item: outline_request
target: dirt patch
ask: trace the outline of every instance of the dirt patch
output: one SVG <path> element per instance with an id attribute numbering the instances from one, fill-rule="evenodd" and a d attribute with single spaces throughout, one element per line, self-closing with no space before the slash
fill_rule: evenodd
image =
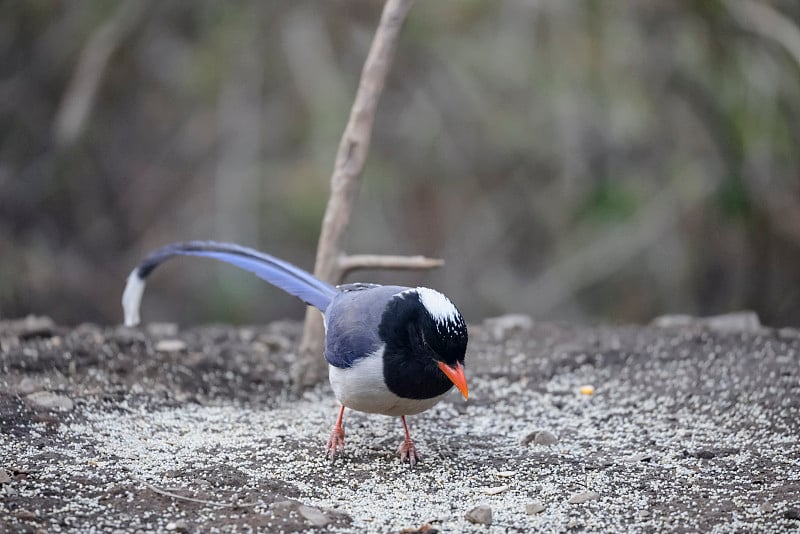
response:
<path id="1" fill-rule="evenodd" d="M 795 517 L 800 504 L 800 333 L 792 330 L 710 328 L 708 323 L 685 322 L 673 328 L 631 327 L 587 328 L 536 322 L 524 317 L 504 317 L 473 326 L 467 362 L 471 396 L 467 404 L 454 395 L 430 411 L 409 420 L 424 461 L 414 469 L 398 463 L 394 452 L 402 437 L 398 420 L 349 412 L 345 415 L 346 445 L 344 458 L 331 465 L 321 455 L 337 405 L 327 384 L 299 394 L 290 390 L 288 373 L 301 325 L 287 322 L 244 328 L 213 326 L 180 331 L 173 325 L 150 325 L 140 330 L 83 325 L 69 330 L 38 318 L 0 324 L 0 531 L 197 531 L 396 531 L 428 525 L 447 532 L 484 532 L 487 528 L 467 522 L 464 514 L 482 503 L 492 507 L 493 531 L 578 530 L 780 531 L 800 525 Z M 544 511 L 527 516 L 526 504 L 542 504 Z M 547 439 L 528 438 L 545 431 Z"/>

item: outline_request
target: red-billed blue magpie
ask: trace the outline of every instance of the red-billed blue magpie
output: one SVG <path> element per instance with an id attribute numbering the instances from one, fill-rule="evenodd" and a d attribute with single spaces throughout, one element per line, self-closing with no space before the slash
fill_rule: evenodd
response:
<path id="1" fill-rule="evenodd" d="M 330 384 L 341 406 L 326 448 L 326 455 L 332 460 L 342 451 L 344 444 L 343 416 L 345 408 L 370 413 L 400 416 L 406 437 L 398 450 L 401 460 L 414 464 L 421 458 L 410 436 L 405 416 L 417 414 L 430 408 L 440 401 L 454 385 L 468 399 L 468 389 L 464 372 L 464 361 L 468 338 L 466 322 L 448 297 L 433 289 L 358 283 L 333 286 L 289 263 L 259 251 L 235 244 L 205 241 L 191 241 L 167 245 L 150 253 L 129 275 L 122 299 L 126 326 L 139 324 L 139 309 L 146 279 L 159 264 L 174 256 L 196 256 L 213 258 L 246 270 L 322 311 L 325 327 L 324 357 L 328 361 Z"/>

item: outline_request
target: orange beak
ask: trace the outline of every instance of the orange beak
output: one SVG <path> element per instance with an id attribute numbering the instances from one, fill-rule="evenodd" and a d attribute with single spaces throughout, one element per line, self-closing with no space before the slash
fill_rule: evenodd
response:
<path id="1" fill-rule="evenodd" d="M 456 363 L 455 366 L 450 366 L 442 362 L 436 362 L 441 371 L 449 378 L 462 394 L 467 401 L 468 397 L 468 388 L 465 377 L 463 365 L 460 363 Z"/>

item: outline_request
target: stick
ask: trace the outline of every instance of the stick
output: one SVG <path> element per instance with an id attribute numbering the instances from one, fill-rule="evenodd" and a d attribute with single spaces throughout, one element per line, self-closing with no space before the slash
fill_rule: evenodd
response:
<path id="1" fill-rule="evenodd" d="M 362 71 L 359 85 L 347 124 L 340 142 L 331 179 L 331 190 L 322 223 L 316 258 L 314 274 L 322 280 L 335 284 L 341 281 L 343 273 L 340 264 L 344 233 L 349 222 L 358 189 L 359 180 L 368 154 L 377 103 L 382 92 L 395 51 L 403 22 L 414 0 L 387 0 L 370 49 Z M 300 387 L 317 383 L 325 371 L 324 360 L 319 357 L 325 332 L 318 311 L 309 309 L 306 314 L 303 337 L 300 346 L 298 358 L 291 372 L 294 383 Z"/>
<path id="2" fill-rule="evenodd" d="M 438 268 L 444 264 L 444 260 L 419 256 L 370 255 L 364 254 L 362 255 L 348 255 L 340 257 L 338 264 L 338 268 L 341 272 L 343 276 L 355 270 L 372 269 L 415 270 Z"/>

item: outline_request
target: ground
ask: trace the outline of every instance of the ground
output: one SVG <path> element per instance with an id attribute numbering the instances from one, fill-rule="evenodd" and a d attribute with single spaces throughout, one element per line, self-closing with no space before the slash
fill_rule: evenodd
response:
<path id="1" fill-rule="evenodd" d="M 467 364 L 470 398 L 467 403 L 455 392 L 435 409 L 408 419 L 424 460 L 413 468 L 399 463 L 394 452 L 403 438 L 399 419 L 347 412 L 345 455 L 332 464 L 322 454 L 338 408 L 328 384 L 297 394 L 288 385 L 290 365 L 301 325 L 286 321 L 261 327 L 210 326 L 179 331 L 174 325 L 154 324 L 138 329 L 84 325 L 69 330 L 40 317 L 0 323 L 0 532 L 172 531 L 176 532 L 293 531 L 394 532 L 433 529 L 445 532 L 620 531 L 782 531 L 800 528 L 800 330 L 766 328 L 738 317 L 707 321 L 668 317 L 657 326 L 587 327 L 535 322 L 524 316 L 506 316 L 471 326 Z M 470 523 L 467 514 L 474 520 L 491 520 L 491 526 Z"/>

